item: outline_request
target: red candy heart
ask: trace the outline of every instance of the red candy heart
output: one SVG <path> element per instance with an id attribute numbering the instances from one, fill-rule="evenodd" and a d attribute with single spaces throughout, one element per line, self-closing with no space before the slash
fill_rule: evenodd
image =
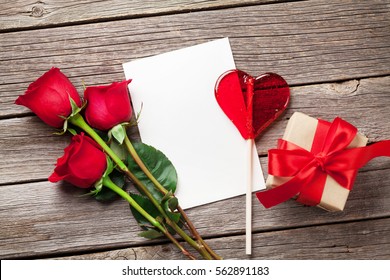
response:
<path id="1" fill-rule="evenodd" d="M 231 70 L 221 75 L 216 84 L 215 89 L 215 95 L 218 103 L 224 112 L 237 128 L 245 139 L 254 139 L 279 116 L 286 109 L 290 95 L 289 87 L 286 81 L 279 75 L 272 73 L 266 73 L 255 78 L 240 70 Z"/>

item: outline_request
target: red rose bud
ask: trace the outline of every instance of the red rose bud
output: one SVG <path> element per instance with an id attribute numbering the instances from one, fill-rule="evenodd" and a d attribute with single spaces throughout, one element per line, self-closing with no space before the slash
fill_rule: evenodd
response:
<path id="1" fill-rule="evenodd" d="M 106 156 L 95 141 L 81 133 L 82 134 L 73 136 L 72 141 L 69 146 L 64 149 L 64 156 L 58 159 L 57 162 L 56 167 L 53 173 L 49 178 L 49 182 L 56 182 L 63 180 L 81 188 L 88 188 L 101 178 L 107 167 Z"/>
<path id="2" fill-rule="evenodd" d="M 127 86 L 132 80 L 126 80 L 128 81 L 115 82 L 110 85 L 87 87 L 84 94 L 84 98 L 87 102 L 87 105 L 85 113 L 86 120 L 91 126 L 100 130 L 108 130 L 121 123 L 130 121 L 132 114 L 132 110 Z"/>
<path id="3" fill-rule="evenodd" d="M 72 108 L 70 98 L 74 100 L 77 106 L 81 107 L 82 103 L 76 89 L 66 76 L 57 68 L 53 67 L 34 82 L 30 84 L 25 94 L 18 97 L 15 102 L 16 104 L 25 106 L 32 110 L 39 118 L 49 125 L 56 128 L 61 128 L 64 123 L 64 118 L 68 117 L 72 112 Z"/>

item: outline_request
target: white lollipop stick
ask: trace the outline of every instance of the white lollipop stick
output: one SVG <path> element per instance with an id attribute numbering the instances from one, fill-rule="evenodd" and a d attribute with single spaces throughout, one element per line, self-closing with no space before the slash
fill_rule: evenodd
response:
<path id="1" fill-rule="evenodd" d="M 253 160 L 253 151 L 254 139 L 247 139 L 247 182 L 246 187 L 247 185 L 246 194 L 246 253 L 247 255 L 251 255 L 252 251 L 252 186 L 253 170 L 252 166 Z"/>
<path id="2" fill-rule="evenodd" d="M 247 139 L 247 179 L 246 202 L 246 254 L 251 256 L 252 250 L 252 191 L 253 165 L 252 167 L 253 161 L 253 151 L 254 139 Z M 251 77 L 247 77 L 246 82 L 247 87 L 246 94 L 246 103 L 248 115 L 248 127 L 253 130 L 253 107 L 254 85 L 254 79 Z"/>

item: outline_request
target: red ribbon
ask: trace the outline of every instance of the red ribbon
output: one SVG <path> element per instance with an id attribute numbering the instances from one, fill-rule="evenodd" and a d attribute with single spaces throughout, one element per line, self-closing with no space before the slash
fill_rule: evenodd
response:
<path id="1" fill-rule="evenodd" d="M 311 151 L 306 150 L 290 142 L 279 139 L 277 149 L 273 149 L 269 150 L 269 174 L 276 176 L 288 177 L 292 177 L 290 180 L 283 184 L 275 188 L 255 193 L 262 204 L 267 208 L 274 206 L 287 200 L 299 194 L 297 201 L 307 205 L 316 205 L 320 203 L 327 175 L 329 175 L 339 184 L 346 189 L 351 190 L 358 170 L 373 158 L 381 156 L 390 156 L 390 140 L 380 142 L 364 147 L 346 149 L 356 135 L 357 129 L 353 126 L 340 118 L 337 118 L 331 123 L 321 120 L 320 119 L 316 130 Z"/>

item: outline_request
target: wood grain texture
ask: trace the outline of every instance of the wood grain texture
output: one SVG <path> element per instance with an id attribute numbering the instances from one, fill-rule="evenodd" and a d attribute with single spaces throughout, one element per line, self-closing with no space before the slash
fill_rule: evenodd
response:
<path id="1" fill-rule="evenodd" d="M 258 155 L 265 156 L 268 150 L 276 146 L 277 139 L 282 136 L 288 120 L 292 113 L 298 111 L 320 118 L 331 121 L 338 115 L 354 125 L 373 142 L 388 139 L 390 135 L 390 110 L 390 76 L 386 77 L 347 81 L 340 83 L 332 83 L 292 87 L 292 93 L 291 102 L 285 114 L 273 124 L 256 140 Z M 69 137 L 61 137 L 52 135 L 53 130 L 35 117 L 29 117 L 15 118 L 0 120 L 0 171 L 0 184 L 44 180 L 51 174 L 56 159 L 60 156 L 69 141 Z M 132 137 L 137 139 L 138 135 L 134 130 Z"/>
<path id="2" fill-rule="evenodd" d="M 253 259 L 274 260 L 297 259 L 301 260 L 310 259 L 339 259 L 343 260 L 362 259 L 390 259 L 390 241 L 387 237 L 390 233 L 390 218 L 377 220 L 318 226 L 288 230 L 284 230 L 270 233 L 258 233 L 253 235 L 253 253 L 251 257 L 245 256 L 245 237 L 241 235 L 237 236 L 216 238 L 207 241 L 216 251 L 226 259 Z M 149 260 L 156 259 L 185 259 L 171 244 L 151 247 L 141 247 L 109 251 L 90 254 L 78 255 L 57 259 L 90 260 L 100 259 L 111 260 L 136 260 L 145 259 Z"/>
<path id="3" fill-rule="evenodd" d="M 59 66 L 82 93 L 82 80 L 87 85 L 101 84 L 124 79 L 124 75 L 121 64 L 135 59 L 161 53 L 223 37 L 229 37 L 237 67 L 254 75 L 269 71 L 280 73 L 291 85 L 319 83 L 386 75 L 390 74 L 390 35 L 388 31 L 390 24 L 390 8 L 387 1 L 342 1 L 311 1 L 244 7 L 227 8 L 222 10 L 204 11 L 187 14 L 169 15 L 63 27 L 8 33 L 2 34 L 0 42 L 0 108 L 0 119 L 27 113 L 27 109 L 12 105 L 16 97 L 24 92 L 28 85 L 52 66 Z"/>
<path id="4" fill-rule="evenodd" d="M 62 25 L 109 20 L 138 17 L 146 17 L 161 14 L 190 12 L 208 9 L 213 9 L 241 5 L 239 6 L 277 2 L 281 2 L 276 0 L 213 0 L 215 1 L 207 0 L 172 0 L 168 1 L 140 0 L 131 1 L 121 0 L 110 0 L 106 1 L 88 0 L 81 1 L 75 0 L 55 0 L 33 1 L 17 0 L 3 3 L 0 12 L 0 32 L 17 29 Z"/>
<path id="5" fill-rule="evenodd" d="M 390 55 L 390 7 L 388 1 L 308 1 L 302 2 L 255 0 L 199 1 L 97 1 L 22 1 L 18 0 L 0 4 L 0 46 L 0 258 L 41 258 L 65 256 L 76 259 L 180 259 L 184 257 L 174 247 L 164 240 L 149 241 L 137 236 L 139 230 L 125 202 L 102 203 L 81 195 L 84 191 L 63 183 L 53 184 L 46 181 L 53 169 L 55 161 L 69 142 L 69 137 L 52 136 L 52 131 L 27 109 L 13 104 L 17 96 L 23 93 L 29 84 L 53 65 L 61 68 L 82 93 L 82 81 L 89 85 L 110 83 L 124 78 L 121 64 L 127 61 L 229 36 L 237 67 L 254 75 L 269 71 L 280 73 L 292 86 L 292 98 L 289 108 L 256 142 L 262 166 L 266 174 L 267 164 L 266 150 L 275 146 L 293 112 L 298 111 L 331 121 L 337 115 L 352 123 L 373 142 L 390 138 Z M 390 163 L 388 158 L 377 158 L 360 170 L 344 212 L 330 213 L 315 207 L 305 207 L 291 200 L 266 211 L 253 196 L 254 259 L 390 259 L 390 242 L 388 238 L 390 230 Z M 190 209 L 186 211 L 201 233 L 216 250 L 227 259 L 245 259 L 244 195 Z M 137 130 L 130 132 L 134 138 L 138 138 Z M 271 5 L 256 5 L 269 2 L 278 2 Z"/>
<path id="6" fill-rule="evenodd" d="M 91 198 L 80 196 L 84 191 L 65 184 L 54 184 L 47 182 L 31 183 L 0 186 L 1 193 L 0 200 L 0 219 L 1 223 L 0 234 L 0 257 L 4 258 L 48 256 L 74 253 L 92 250 L 106 250 L 154 243 L 137 236 L 139 229 L 129 212 L 127 204 L 123 201 L 116 201 L 112 203 L 100 203 Z M 298 227 L 385 217 L 390 217 L 390 171 L 390 164 L 388 160 L 379 158 L 361 170 L 357 177 L 354 189 L 351 193 L 344 212 L 330 213 L 315 207 L 306 207 L 291 200 L 266 211 L 253 196 L 253 231 L 272 231 Z M 244 234 L 245 224 L 244 195 L 234 198 L 213 203 L 203 206 L 193 208 L 186 211 L 202 235 L 209 238 L 223 235 Z"/>

